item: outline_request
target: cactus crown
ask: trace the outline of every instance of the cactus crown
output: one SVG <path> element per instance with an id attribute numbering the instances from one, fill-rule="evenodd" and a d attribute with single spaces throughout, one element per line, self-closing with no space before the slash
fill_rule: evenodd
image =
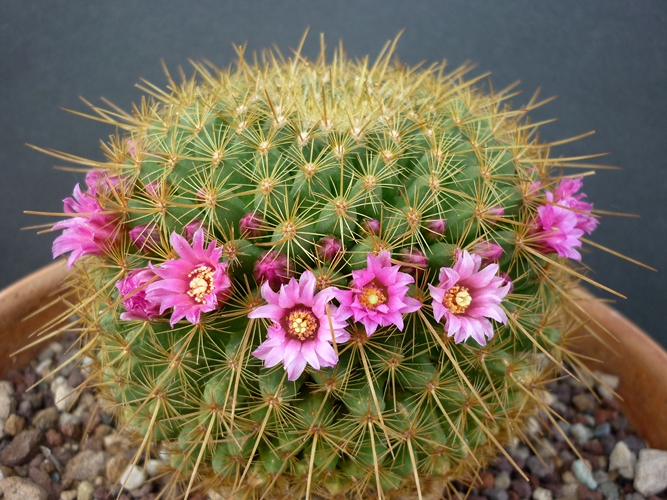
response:
<path id="1" fill-rule="evenodd" d="M 469 479 L 512 437 L 524 437 L 523 423 L 539 400 L 535 394 L 566 353 L 560 342 L 570 327 L 559 312 L 566 292 L 580 274 L 573 265 L 582 236 L 597 224 L 578 191 L 581 179 L 563 179 L 556 168 L 568 160 L 549 158 L 550 145 L 540 143 L 526 113 L 540 104 L 536 98 L 515 111 L 506 104 L 513 91 L 485 93 L 476 86 L 482 77 L 466 80 L 468 65 L 446 72 L 444 64 L 419 69 L 392 62 L 392 43 L 375 62 L 349 60 L 339 48 L 329 62 L 323 53 L 313 62 L 296 53 L 290 59 L 274 52 L 248 63 L 240 46 L 236 68 L 221 70 L 196 62 L 194 74 L 163 89 L 147 84 L 142 87 L 148 95 L 131 113 L 94 107 L 98 117 L 123 131 L 104 145 L 107 162 L 80 161 L 90 168 L 86 192 L 78 188 L 65 207 L 73 217 L 54 226 L 65 231 L 54 243 L 54 254 L 71 253 L 83 352 L 94 360 L 93 382 L 127 428 L 140 435 L 141 453 L 165 450 L 175 479 L 184 481 L 188 493 L 199 487 L 214 488 L 245 497 L 382 497 L 415 490 L 418 495 L 456 479 Z"/>

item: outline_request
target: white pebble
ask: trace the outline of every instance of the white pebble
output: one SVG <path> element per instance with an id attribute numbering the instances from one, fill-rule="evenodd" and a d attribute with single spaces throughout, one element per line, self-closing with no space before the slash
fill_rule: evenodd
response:
<path id="1" fill-rule="evenodd" d="M 60 496 L 60 500 L 73 500 L 77 498 L 77 491 L 75 490 L 66 490 L 61 492 Z"/>
<path id="2" fill-rule="evenodd" d="M 56 391 L 58 387 L 65 385 L 67 385 L 67 380 L 64 376 L 59 376 L 52 380 L 50 387 L 52 393 Z"/>
<path id="3" fill-rule="evenodd" d="M 634 483 L 634 488 L 647 497 L 658 494 L 667 487 L 667 451 L 652 449 L 644 449 L 639 451 L 639 458 L 636 464 Z"/>
<path id="4" fill-rule="evenodd" d="M 43 377 L 47 376 L 50 373 L 52 365 L 52 360 L 50 359 L 45 359 L 38 364 L 35 370 L 37 374 Z"/>
<path id="5" fill-rule="evenodd" d="M 162 471 L 165 465 L 163 461 L 156 459 L 149 459 L 144 463 L 145 470 L 149 477 L 153 478 L 159 475 Z"/>
<path id="6" fill-rule="evenodd" d="M 0 381 L 0 394 L 12 395 L 15 391 L 14 387 L 12 383 L 8 381 Z"/>
<path id="7" fill-rule="evenodd" d="M 539 487 L 534 490 L 532 494 L 532 498 L 535 500 L 553 500 L 553 496 L 552 492 L 548 489 Z"/>
<path id="8" fill-rule="evenodd" d="M 580 423 L 577 423 L 571 426 L 570 431 L 571 436 L 574 437 L 579 444 L 584 444 L 590 440 L 593 436 L 593 431 L 588 427 Z"/>
<path id="9" fill-rule="evenodd" d="M 511 477 L 507 471 L 501 471 L 495 478 L 495 482 L 494 487 L 498 489 L 505 490 L 509 490 L 511 483 Z"/>
<path id="10" fill-rule="evenodd" d="M 59 411 L 68 411 L 72 408 L 78 397 L 78 392 L 72 388 L 65 382 L 64 386 L 59 384 L 54 392 L 54 396 L 55 404 Z"/>
<path id="11" fill-rule="evenodd" d="M 15 402 L 11 396 L 5 393 L 0 393 L 0 419 L 6 420 L 12 412 L 13 408 L 15 406 Z"/>
<path id="12" fill-rule="evenodd" d="M 633 453 L 623 441 L 619 441 L 615 446 L 610 456 L 609 465 L 609 471 L 617 470 L 620 475 L 628 479 L 633 479 L 635 475 L 635 467 L 637 459 L 635 453 Z"/>
<path id="13" fill-rule="evenodd" d="M 129 465 L 125 470 L 121 476 L 119 480 L 119 484 L 123 486 L 126 490 L 134 490 L 140 488 L 144 484 L 146 480 L 146 476 L 145 472 L 143 468 L 135 465 Z"/>
<path id="14" fill-rule="evenodd" d="M 535 394 L 540 400 L 546 404 L 546 405 L 551 406 L 557 401 L 556 398 L 551 392 L 543 390 L 537 390 L 536 389 Z"/>

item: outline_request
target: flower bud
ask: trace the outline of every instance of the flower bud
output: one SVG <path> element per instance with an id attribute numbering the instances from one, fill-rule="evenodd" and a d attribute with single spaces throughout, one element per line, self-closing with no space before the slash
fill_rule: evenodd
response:
<path id="1" fill-rule="evenodd" d="M 414 247 L 409 249 L 404 249 L 399 252 L 399 260 L 405 264 L 400 267 L 399 271 L 410 275 L 416 277 L 420 275 L 426 271 L 428 264 L 428 260 L 424 253 Z"/>
<path id="2" fill-rule="evenodd" d="M 277 292 L 280 288 L 280 286 L 287 283 L 293 274 L 293 270 L 288 268 L 288 261 L 287 256 L 283 253 L 275 251 L 265 251 L 259 257 L 254 266 L 253 275 L 255 279 L 258 283 L 268 282 L 271 289 Z"/>
<path id="3" fill-rule="evenodd" d="M 160 234 L 159 229 L 155 223 L 144 224 L 139 225 L 131 229 L 128 233 L 131 241 L 140 252 L 145 253 L 154 251 L 160 246 Z"/>
<path id="4" fill-rule="evenodd" d="M 432 242 L 436 242 L 443 238 L 445 232 L 446 226 L 446 221 L 443 219 L 434 219 L 426 224 L 424 235 L 426 239 Z"/>
<path id="5" fill-rule="evenodd" d="M 324 262 L 328 263 L 334 260 L 338 254 L 342 251 L 342 243 L 338 239 L 333 236 L 326 236 L 319 241 L 318 246 L 318 255 Z"/>
<path id="6" fill-rule="evenodd" d="M 263 227 L 264 223 L 263 217 L 259 214 L 255 212 L 248 212 L 239 220 L 239 227 L 242 237 L 257 238 L 264 236 L 266 232 Z"/>
<path id="7" fill-rule="evenodd" d="M 380 223 L 377 219 L 369 218 L 364 221 L 363 225 L 366 232 L 370 235 L 379 235 L 381 227 Z"/>

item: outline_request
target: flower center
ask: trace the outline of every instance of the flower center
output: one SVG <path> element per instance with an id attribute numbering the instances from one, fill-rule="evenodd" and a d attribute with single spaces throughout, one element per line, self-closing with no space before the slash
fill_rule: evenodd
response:
<path id="1" fill-rule="evenodd" d="M 446 292 L 444 298 L 443 303 L 453 314 L 460 314 L 464 313 L 473 300 L 469 293 L 467 287 L 455 285 Z"/>
<path id="2" fill-rule="evenodd" d="M 287 335 L 292 338 L 303 341 L 313 338 L 319 325 L 318 321 L 314 314 L 309 310 L 305 309 L 294 309 L 287 317 Z"/>
<path id="3" fill-rule="evenodd" d="M 207 266 L 203 265 L 195 269 L 188 274 L 188 278 L 191 278 L 189 285 L 190 288 L 186 294 L 193 298 L 198 303 L 204 303 L 206 295 L 210 294 L 214 289 L 213 280 L 214 270 Z"/>
<path id="4" fill-rule="evenodd" d="M 383 304 L 388 300 L 383 290 L 374 283 L 370 283 L 362 288 L 361 295 L 359 298 L 359 303 L 363 306 L 371 310 L 375 310 L 375 308 Z"/>

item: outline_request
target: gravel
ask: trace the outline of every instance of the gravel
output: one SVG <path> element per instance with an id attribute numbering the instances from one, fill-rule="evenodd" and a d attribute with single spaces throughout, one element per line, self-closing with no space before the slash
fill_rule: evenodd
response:
<path id="1" fill-rule="evenodd" d="M 96 408 L 96 401 L 90 390 L 80 388 L 86 371 L 69 364 L 47 382 L 38 382 L 56 366 L 60 366 L 75 354 L 74 334 L 65 333 L 61 341 L 48 345 L 33 363 L 21 371 L 11 371 L 5 381 L 0 381 L 0 487 L 2 500 L 155 500 L 170 477 L 165 474 L 165 455 L 160 453 L 134 464 L 132 443 L 127 437 L 117 435 L 111 418 Z M 476 500 L 667 500 L 667 451 L 649 449 L 621 413 L 613 392 L 618 387 L 619 379 L 613 375 L 597 372 L 586 384 L 564 377 L 538 393 L 538 397 L 565 420 L 554 426 L 541 414 L 528 421 L 534 440 L 530 443 L 513 442 L 506 448 L 512 460 L 529 477 L 527 482 L 505 456 L 500 455 L 493 464 L 479 474 L 478 485 L 453 484 L 463 496 Z M 220 495 L 199 493 L 191 500 L 218 499 Z M 571 450 L 563 434 L 572 442 L 577 450 Z M 586 388 L 594 386 L 597 398 Z M 25 391 L 37 383 L 29 393 Z"/>

